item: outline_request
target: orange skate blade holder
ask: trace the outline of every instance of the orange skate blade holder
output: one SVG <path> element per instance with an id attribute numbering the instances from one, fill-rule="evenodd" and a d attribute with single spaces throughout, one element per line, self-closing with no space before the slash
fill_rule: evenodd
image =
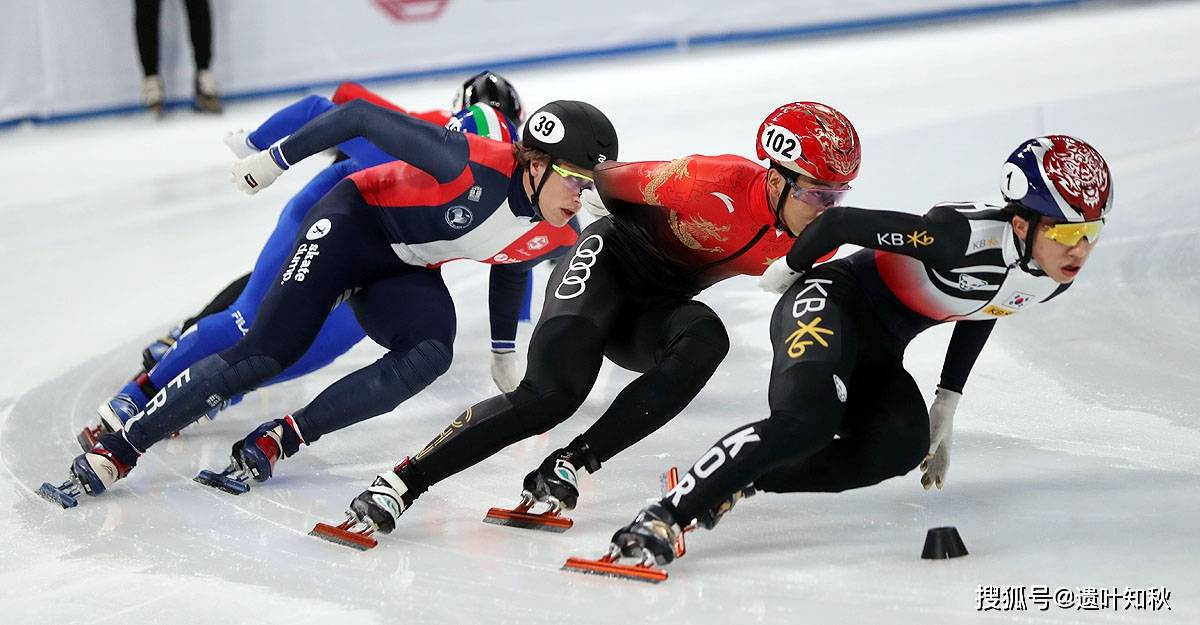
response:
<path id="1" fill-rule="evenodd" d="M 662 477 L 663 489 L 663 496 L 666 497 L 669 493 L 679 483 L 678 468 L 672 465 Z M 686 546 L 684 538 L 685 534 L 695 528 L 694 524 L 683 528 L 677 537 L 675 545 L 675 552 L 676 558 L 683 557 L 686 553 Z"/>
<path id="2" fill-rule="evenodd" d="M 378 545 L 377 539 L 371 537 L 375 528 L 370 524 L 366 524 L 362 529 L 352 530 L 351 528 L 359 523 L 356 519 L 349 515 L 347 519 L 337 526 L 321 523 L 317 523 L 309 533 L 309 535 L 340 545 L 363 551 L 371 549 Z"/>
<path id="3" fill-rule="evenodd" d="M 561 570 L 592 574 L 652 583 L 659 583 L 668 579 L 668 573 L 664 570 L 647 563 L 642 563 L 629 565 L 617 563 L 618 555 L 611 552 L 597 559 L 592 559 L 576 557 L 568 557 Z"/>
<path id="4" fill-rule="evenodd" d="M 514 508 L 509 509 L 493 507 L 488 510 L 482 521 L 488 523 L 523 529 L 534 529 L 559 533 L 564 532 L 573 526 L 573 520 L 561 514 L 557 506 L 551 506 L 548 510 L 538 513 L 531 513 L 530 509 L 536 504 L 530 497 L 523 497 L 522 501 Z"/>

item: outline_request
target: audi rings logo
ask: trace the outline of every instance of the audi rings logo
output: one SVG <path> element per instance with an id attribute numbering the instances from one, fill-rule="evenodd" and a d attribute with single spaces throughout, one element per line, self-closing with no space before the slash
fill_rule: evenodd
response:
<path id="1" fill-rule="evenodd" d="M 600 235 L 592 234 L 580 241 L 576 248 L 565 275 L 554 293 L 556 299 L 567 300 L 572 299 L 581 295 L 586 291 L 586 283 L 591 274 L 591 269 L 604 245 L 603 239 Z M 594 245 L 590 244 L 594 240 Z"/>

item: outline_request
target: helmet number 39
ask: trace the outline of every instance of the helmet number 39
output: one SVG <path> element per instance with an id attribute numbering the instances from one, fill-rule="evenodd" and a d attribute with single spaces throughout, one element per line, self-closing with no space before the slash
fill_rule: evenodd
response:
<path id="1" fill-rule="evenodd" d="M 786 161 L 791 161 L 796 159 L 795 151 L 799 144 L 798 138 L 789 129 L 773 124 L 767 126 L 761 137 L 762 146 L 766 153 L 775 160 Z"/>
<path id="2" fill-rule="evenodd" d="M 528 122 L 527 126 L 543 143 L 553 144 L 562 141 L 564 137 L 564 129 L 561 120 L 555 115 L 549 112 L 543 111 L 536 114 L 535 117 Z"/>

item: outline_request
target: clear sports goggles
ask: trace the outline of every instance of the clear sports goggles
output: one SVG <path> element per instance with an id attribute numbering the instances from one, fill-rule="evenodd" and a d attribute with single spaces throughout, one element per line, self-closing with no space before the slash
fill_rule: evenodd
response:
<path id="1" fill-rule="evenodd" d="M 585 190 L 594 188 L 594 182 L 593 177 L 572 171 L 553 163 L 551 165 L 552 170 L 563 178 L 565 184 L 577 194 L 581 193 Z"/>
<path id="2" fill-rule="evenodd" d="M 791 193 L 792 198 L 811 204 L 828 208 L 838 206 L 851 187 L 847 184 L 836 186 L 821 186 L 805 187 L 800 185 L 795 179 L 788 181 L 792 188 Z"/>

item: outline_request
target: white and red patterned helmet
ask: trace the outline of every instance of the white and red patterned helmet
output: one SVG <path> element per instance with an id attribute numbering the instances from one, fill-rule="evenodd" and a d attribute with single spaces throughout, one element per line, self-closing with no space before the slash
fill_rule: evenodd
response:
<path id="1" fill-rule="evenodd" d="M 815 102 L 794 102 L 780 107 L 767 116 L 760 126 L 757 139 L 757 154 L 760 159 L 767 159 L 787 170 L 805 175 L 820 182 L 834 184 L 846 184 L 857 177 L 861 158 L 861 149 L 858 135 L 852 123 L 841 113 L 829 106 Z"/>
<path id="2" fill-rule="evenodd" d="M 1024 141 L 1009 157 L 1003 167 L 1001 187 L 1005 200 L 1020 207 L 1045 216 L 1056 222 L 1079 222 L 1100 220 L 1105 217 L 1112 205 L 1112 180 L 1108 165 L 1096 149 L 1084 141 L 1065 135 L 1049 135 Z"/>

